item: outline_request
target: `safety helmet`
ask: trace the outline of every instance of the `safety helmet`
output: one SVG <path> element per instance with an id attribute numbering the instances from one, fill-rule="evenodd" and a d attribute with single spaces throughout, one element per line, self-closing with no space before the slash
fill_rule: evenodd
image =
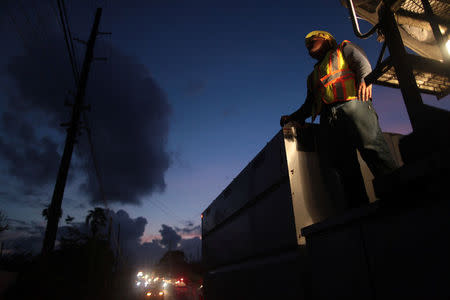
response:
<path id="1" fill-rule="evenodd" d="M 337 43 L 334 37 L 329 33 L 325 31 L 316 30 L 309 33 L 305 36 L 305 45 L 311 38 L 316 37 L 320 37 L 328 41 L 332 47 L 332 48 L 336 48 L 337 47 Z"/>

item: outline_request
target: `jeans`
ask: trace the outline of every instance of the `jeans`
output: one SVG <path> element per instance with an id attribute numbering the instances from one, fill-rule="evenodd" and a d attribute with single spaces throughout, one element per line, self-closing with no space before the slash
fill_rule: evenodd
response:
<path id="1" fill-rule="evenodd" d="M 344 201 L 347 208 L 358 207 L 369 202 L 366 192 L 363 179 L 357 158 L 356 149 L 358 149 L 362 157 L 375 177 L 390 173 L 397 167 L 379 126 L 378 118 L 371 101 L 352 100 L 345 102 L 340 102 L 324 106 L 321 113 L 319 143 L 319 153 L 326 184 L 330 191 L 333 201 Z"/>

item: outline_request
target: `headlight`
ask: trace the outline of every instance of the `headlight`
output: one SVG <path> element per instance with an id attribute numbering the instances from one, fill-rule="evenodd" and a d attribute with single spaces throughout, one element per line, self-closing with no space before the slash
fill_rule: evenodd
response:
<path id="1" fill-rule="evenodd" d="M 159 296 L 165 295 L 164 294 L 161 290 L 159 293 Z"/>
<path id="2" fill-rule="evenodd" d="M 148 295 L 148 297 L 152 295 L 152 293 L 151 292 L 147 292 L 146 295 L 147 297 Z"/>

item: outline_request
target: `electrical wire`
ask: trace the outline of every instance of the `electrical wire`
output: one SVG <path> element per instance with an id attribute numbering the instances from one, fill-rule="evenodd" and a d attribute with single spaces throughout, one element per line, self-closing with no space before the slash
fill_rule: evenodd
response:
<path id="1" fill-rule="evenodd" d="M 75 52 L 73 40 L 70 28 L 70 23 L 68 18 L 65 4 L 64 0 L 60 0 L 62 5 L 64 18 L 66 22 L 67 29 L 69 38 L 69 42 L 74 62 L 75 68 L 76 73 L 79 79 L 78 65 L 77 62 L 76 52 Z"/>
<path id="2" fill-rule="evenodd" d="M 91 125 L 84 110 L 82 113 L 83 120 L 85 125 L 84 128 L 87 134 L 87 140 L 89 145 L 89 149 L 95 173 L 96 178 L 99 186 L 100 195 L 105 208 L 108 209 L 108 204 L 107 200 L 104 186 L 97 158 L 95 152 L 92 134 L 92 123 Z M 64 0 L 58 0 L 58 7 L 61 21 L 60 23 L 63 30 L 68 51 L 75 78 L 77 83 L 79 79 L 78 76 L 78 71 L 76 68 L 77 65 L 75 51 L 71 34 L 70 25 L 67 15 L 67 11 L 65 7 Z M 180 223 L 184 224 L 184 219 L 174 213 L 169 207 L 157 199 L 151 199 L 155 201 L 149 201 L 153 206 L 157 208 L 168 216 L 177 219 Z M 116 241 L 114 238 L 114 243 L 118 246 Z"/>
<path id="3" fill-rule="evenodd" d="M 70 63 L 72 67 L 72 70 L 76 86 L 78 86 L 79 77 L 75 63 L 72 51 L 70 50 L 72 49 L 69 38 L 68 33 L 68 28 L 65 28 L 68 26 L 64 17 L 63 8 L 63 0 L 59 0 L 58 2 L 57 0 L 59 14 L 64 35 L 65 42 L 67 47 Z"/>
<path id="4" fill-rule="evenodd" d="M 63 26 L 61 23 L 60 19 L 58 15 L 57 8 L 55 6 L 53 1 L 52 0 L 48 0 L 48 2 L 47 2 L 50 7 L 51 8 L 53 12 L 58 25 L 59 25 L 60 28 L 64 27 Z"/>
<path id="5" fill-rule="evenodd" d="M 85 125 L 85 129 L 87 134 L 87 138 L 89 146 L 92 161 L 95 173 L 99 186 L 99 188 L 102 200 L 104 204 L 105 208 L 108 208 L 108 204 L 106 200 L 105 190 L 103 184 L 98 164 L 95 153 L 90 126 L 88 124 L 88 120 L 85 112 L 83 110 L 83 118 Z"/>

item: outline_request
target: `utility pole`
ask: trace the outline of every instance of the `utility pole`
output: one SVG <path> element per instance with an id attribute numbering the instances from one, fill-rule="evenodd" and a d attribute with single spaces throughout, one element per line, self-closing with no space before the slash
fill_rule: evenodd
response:
<path id="1" fill-rule="evenodd" d="M 84 60 L 75 98 L 70 124 L 67 130 L 67 133 L 63 155 L 61 161 L 51 202 L 48 211 L 48 218 L 42 250 L 42 255 L 49 254 L 54 248 L 59 220 L 61 216 L 61 208 L 66 182 L 68 172 L 79 126 L 80 116 L 81 112 L 84 108 L 83 104 L 90 66 L 93 59 L 93 52 L 96 39 L 102 11 L 102 8 L 97 8 L 94 22 L 87 45 Z"/>

